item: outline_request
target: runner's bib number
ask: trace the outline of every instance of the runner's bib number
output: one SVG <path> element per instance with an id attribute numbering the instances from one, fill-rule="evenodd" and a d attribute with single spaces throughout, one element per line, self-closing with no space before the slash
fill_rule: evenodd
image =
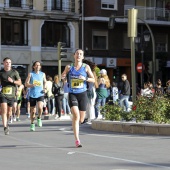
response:
<path id="1" fill-rule="evenodd" d="M 3 94 L 12 94 L 12 87 L 3 87 L 3 91 L 2 89 Z"/>
<path id="2" fill-rule="evenodd" d="M 76 79 L 71 79 L 71 88 L 83 88 L 83 84 L 84 80 Z"/>
<path id="3" fill-rule="evenodd" d="M 35 81 L 34 79 L 33 84 L 37 86 L 41 86 L 41 82 L 36 80 Z"/>

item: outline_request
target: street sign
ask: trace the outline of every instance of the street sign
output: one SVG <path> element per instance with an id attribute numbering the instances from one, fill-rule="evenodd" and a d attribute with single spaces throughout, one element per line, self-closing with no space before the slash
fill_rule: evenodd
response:
<path id="1" fill-rule="evenodd" d="M 142 73 L 143 70 L 145 70 L 145 68 L 143 64 L 142 63 L 138 63 L 136 68 L 138 73 Z M 142 67 L 143 67 L 143 68 L 142 69 Z"/>

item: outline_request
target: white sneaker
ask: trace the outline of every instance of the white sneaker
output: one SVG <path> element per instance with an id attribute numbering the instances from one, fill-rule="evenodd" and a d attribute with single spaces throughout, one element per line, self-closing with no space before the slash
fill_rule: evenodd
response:
<path id="1" fill-rule="evenodd" d="M 29 115 L 28 113 L 27 118 L 30 118 L 30 114 Z"/>
<path id="2" fill-rule="evenodd" d="M 55 117 L 55 120 L 59 119 L 58 118 L 57 114 Z"/>
<path id="3" fill-rule="evenodd" d="M 10 123 L 14 122 L 12 121 L 12 117 L 10 115 L 9 122 Z"/>
<path id="4" fill-rule="evenodd" d="M 14 123 L 16 121 L 16 117 L 14 115 L 13 119 Z"/>

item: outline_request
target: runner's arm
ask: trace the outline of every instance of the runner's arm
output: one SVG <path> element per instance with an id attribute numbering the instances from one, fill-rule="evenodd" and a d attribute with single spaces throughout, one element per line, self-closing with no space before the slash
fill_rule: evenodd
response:
<path id="1" fill-rule="evenodd" d="M 89 65 L 86 65 L 86 69 L 88 76 L 89 77 L 85 80 L 89 82 L 95 83 L 95 79 L 91 69 Z"/>
<path id="2" fill-rule="evenodd" d="M 28 87 L 32 88 L 32 87 L 36 86 L 34 84 L 30 84 L 31 73 L 29 73 L 27 78 L 25 82 L 25 86 Z"/>
<path id="3" fill-rule="evenodd" d="M 43 77 L 43 89 L 46 90 L 47 88 L 46 82 L 47 82 L 46 78 L 46 74 L 44 72 Z"/>
<path id="4" fill-rule="evenodd" d="M 67 65 L 65 68 L 65 69 L 61 75 L 61 79 L 64 79 L 67 75 L 70 69 L 70 65 Z"/>

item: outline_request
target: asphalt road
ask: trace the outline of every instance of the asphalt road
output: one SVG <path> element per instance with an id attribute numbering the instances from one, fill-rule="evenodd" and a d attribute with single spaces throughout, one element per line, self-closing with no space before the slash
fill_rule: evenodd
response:
<path id="1" fill-rule="evenodd" d="M 4 135 L 2 123 L 0 125 L 0 169 L 9 170 L 15 169 L 18 170 L 66 170 L 128 170 L 141 170 L 170 169 L 170 137 L 166 136 L 153 136 L 137 135 L 117 133 L 102 131 L 98 131 L 91 129 L 91 126 L 86 124 L 80 126 L 80 137 L 83 147 L 81 148 L 75 148 L 73 134 L 70 120 L 62 120 L 58 121 L 54 120 L 43 120 L 43 127 L 40 128 L 36 127 L 36 132 L 30 132 L 29 130 L 30 120 L 26 119 L 26 115 L 21 115 L 21 122 L 15 122 L 10 125 L 10 135 Z"/>

